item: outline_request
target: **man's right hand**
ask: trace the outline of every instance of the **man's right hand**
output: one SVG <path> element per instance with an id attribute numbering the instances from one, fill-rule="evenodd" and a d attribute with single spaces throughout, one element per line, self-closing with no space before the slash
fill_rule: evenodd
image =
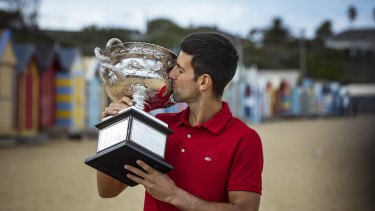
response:
<path id="1" fill-rule="evenodd" d="M 107 107 L 105 109 L 102 113 L 102 118 L 104 118 L 108 116 L 113 116 L 117 114 L 118 112 L 131 106 L 133 106 L 133 104 L 132 100 L 128 97 L 124 96 L 118 102 L 110 103 L 111 104 Z"/>

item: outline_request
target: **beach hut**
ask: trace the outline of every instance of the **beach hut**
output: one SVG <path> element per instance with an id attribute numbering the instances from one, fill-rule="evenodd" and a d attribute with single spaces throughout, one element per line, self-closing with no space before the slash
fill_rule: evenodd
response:
<path id="1" fill-rule="evenodd" d="M 56 74 L 61 68 L 57 55 L 53 46 L 38 46 L 37 51 L 37 55 L 38 65 L 40 72 L 40 109 L 41 113 L 40 120 L 40 126 L 42 130 L 46 130 L 54 128 L 56 121 Z"/>
<path id="2" fill-rule="evenodd" d="M 277 107 L 277 111 L 278 115 L 283 116 L 287 116 L 291 115 L 292 99 L 292 88 L 288 81 L 286 80 L 282 80 L 280 83 L 279 89 L 277 90 L 276 95 L 277 103 L 276 101 Z"/>
<path id="3" fill-rule="evenodd" d="M 57 73 L 56 78 L 56 125 L 62 128 L 67 129 L 70 135 L 80 135 L 84 132 L 85 124 L 85 79 L 80 51 L 76 48 L 60 48 L 58 52 L 59 61 L 62 69 Z"/>
<path id="4" fill-rule="evenodd" d="M 100 63 L 96 57 L 85 57 L 83 60 L 84 68 L 86 71 L 85 77 L 86 83 L 86 106 L 85 104 L 86 110 L 86 121 L 87 131 L 90 133 L 97 133 L 98 131 L 95 125 L 101 122 L 101 114 L 108 105 L 109 105 L 110 101 L 103 87 L 102 86 L 102 82 L 99 75 L 99 71 L 101 70 Z"/>
<path id="5" fill-rule="evenodd" d="M 275 109 L 276 105 L 276 91 L 271 81 L 267 81 L 265 85 L 264 94 L 264 102 L 263 107 L 264 105 L 264 111 L 263 115 L 264 119 L 269 119 L 275 115 L 276 113 Z"/>
<path id="6" fill-rule="evenodd" d="M 0 136 L 12 136 L 16 135 L 17 128 L 16 125 L 16 95 L 17 97 L 16 88 L 16 77 L 17 59 L 14 51 L 14 47 L 12 41 L 12 35 L 9 30 L 5 30 L 0 33 L 0 117 Z"/>
<path id="7" fill-rule="evenodd" d="M 301 115 L 301 88 L 300 86 L 296 86 L 292 88 L 291 106 L 291 114 L 292 116 L 297 117 Z"/>
<path id="8" fill-rule="evenodd" d="M 39 131 L 39 121 L 40 113 L 39 106 L 40 98 L 39 91 L 40 93 L 39 76 L 39 71 L 37 67 L 36 50 L 35 46 L 30 44 L 19 44 L 15 46 L 15 52 L 17 57 L 18 63 L 17 69 L 18 87 L 18 130 L 20 136 L 34 136 L 38 135 Z"/>

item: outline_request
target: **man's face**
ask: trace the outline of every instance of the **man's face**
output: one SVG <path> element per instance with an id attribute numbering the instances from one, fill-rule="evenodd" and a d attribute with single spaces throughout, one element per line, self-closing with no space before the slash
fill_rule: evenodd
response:
<path id="1" fill-rule="evenodd" d="M 181 51 L 178 57 L 176 62 L 176 66 L 169 72 L 169 76 L 172 80 L 173 86 L 173 99 L 177 102 L 185 102 L 190 103 L 196 101 L 200 95 L 198 87 L 198 82 L 194 78 L 194 70 L 192 66 L 191 67 L 192 56 L 188 54 Z"/>

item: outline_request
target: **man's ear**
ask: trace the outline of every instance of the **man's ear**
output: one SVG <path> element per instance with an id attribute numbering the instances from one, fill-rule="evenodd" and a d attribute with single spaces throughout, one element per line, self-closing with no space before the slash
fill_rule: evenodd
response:
<path id="1" fill-rule="evenodd" d="M 203 91 L 203 90 L 207 90 L 208 88 L 212 87 L 212 79 L 210 75 L 208 74 L 204 74 L 200 76 L 199 79 L 199 89 Z"/>

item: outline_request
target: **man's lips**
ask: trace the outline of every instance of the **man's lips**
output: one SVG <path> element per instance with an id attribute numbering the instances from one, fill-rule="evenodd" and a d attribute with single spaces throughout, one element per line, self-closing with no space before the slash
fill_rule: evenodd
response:
<path id="1" fill-rule="evenodd" d="M 167 93 L 172 94 L 174 90 L 174 87 L 173 80 L 169 79 L 168 83 L 170 84 L 166 87 L 168 87 L 167 92 Z"/>

